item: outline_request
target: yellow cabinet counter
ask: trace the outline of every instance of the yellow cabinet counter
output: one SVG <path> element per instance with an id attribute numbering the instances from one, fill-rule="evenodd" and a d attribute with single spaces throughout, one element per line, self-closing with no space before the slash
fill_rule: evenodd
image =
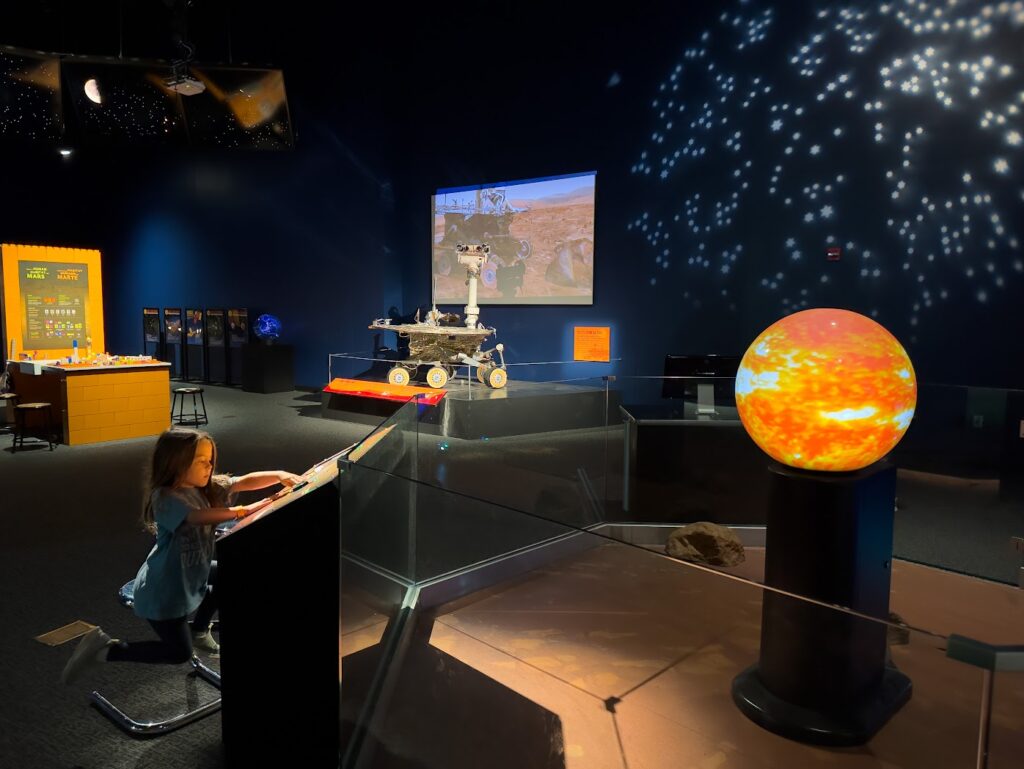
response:
<path id="1" fill-rule="evenodd" d="M 36 361 L 21 361 L 14 372 L 14 383 L 19 403 L 44 401 L 51 403 L 54 424 L 62 431 L 62 441 L 70 446 L 157 435 L 170 426 L 170 364 L 159 362 L 109 366 L 82 366 L 64 367 Z"/>

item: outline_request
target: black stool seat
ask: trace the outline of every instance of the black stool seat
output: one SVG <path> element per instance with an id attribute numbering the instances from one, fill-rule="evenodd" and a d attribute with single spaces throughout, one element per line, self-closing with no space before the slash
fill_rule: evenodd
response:
<path id="1" fill-rule="evenodd" d="M 24 440 L 26 436 L 38 438 L 42 440 L 46 440 L 49 450 L 53 450 L 56 444 L 51 408 L 51 404 L 46 402 L 32 402 L 15 405 L 15 430 L 13 440 L 12 451 L 16 451 L 20 448 L 24 448 Z M 44 414 L 45 418 L 36 420 L 44 424 L 37 424 L 35 431 L 30 430 L 27 424 L 27 417 L 29 413 L 36 414 Z M 40 433 L 38 428 L 43 428 L 44 432 Z"/>
<path id="2" fill-rule="evenodd" d="M 220 697 L 165 720 L 139 720 L 132 718 L 97 691 L 92 691 L 90 698 L 93 704 L 106 716 L 125 732 L 136 737 L 150 737 L 163 735 L 180 728 L 220 710 L 221 704 Z M 220 674 L 204 665 L 194 653 L 190 662 L 196 674 L 219 690 L 221 686 Z M 134 602 L 135 579 L 131 579 L 118 590 L 118 601 L 126 607 L 131 608 Z"/>
<path id="3" fill-rule="evenodd" d="M 193 386 L 173 388 L 173 395 L 171 411 L 171 420 L 173 424 L 199 426 L 197 425 L 209 424 L 203 394 L 205 388 Z M 191 413 L 191 418 L 185 416 L 185 397 L 191 395 L 193 409 Z M 178 414 L 174 414 L 177 405 Z M 195 400 L 198 394 L 199 401 Z"/>

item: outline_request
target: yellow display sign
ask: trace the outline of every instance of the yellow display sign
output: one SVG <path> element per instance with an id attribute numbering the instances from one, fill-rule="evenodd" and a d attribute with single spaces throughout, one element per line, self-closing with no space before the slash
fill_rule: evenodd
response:
<path id="1" fill-rule="evenodd" d="M 574 327 L 574 361 L 610 362 L 610 327 Z"/>
<path id="2" fill-rule="evenodd" d="M 15 340 L 16 354 L 29 353 L 40 359 L 55 359 L 70 356 L 77 340 L 80 355 L 85 355 L 90 346 L 95 353 L 105 351 L 102 289 L 101 256 L 99 250 L 2 244 L 0 249 L 3 277 L 4 356 L 10 355 L 10 341 Z"/>

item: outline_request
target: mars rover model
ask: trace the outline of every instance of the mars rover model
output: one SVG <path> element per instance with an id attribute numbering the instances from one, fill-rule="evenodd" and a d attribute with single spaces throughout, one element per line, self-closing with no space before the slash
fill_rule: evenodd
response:
<path id="1" fill-rule="evenodd" d="M 459 243 L 455 247 L 458 263 L 466 267 L 469 298 L 465 310 L 464 325 L 459 325 L 458 316 L 441 313 L 435 306 L 428 312 L 425 320 L 420 321 L 418 312 L 414 323 L 392 324 L 390 318 L 376 320 L 368 327 L 372 330 L 386 330 L 395 332 L 409 341 L 409 357 L 399 362 L 387 372 L 387 381 L 393 385 L 408 385 L 420 366 L 429 365 L 425 380 L 431 388 L 443 388 L 454 375 L 456 365 L 466 365 L 475 369 L 477 380 L 493 388 L 500 389 L 507 383 L 507 372 L 503 355 L 504 346 L 500 343 L 490 350 L 481 349 L 484 341 L 495 333 L 495 329 L 479 324 L 479 308 L 477 304 L 477 281 L 490 253 L 488 244 L 471 245 Z"/>

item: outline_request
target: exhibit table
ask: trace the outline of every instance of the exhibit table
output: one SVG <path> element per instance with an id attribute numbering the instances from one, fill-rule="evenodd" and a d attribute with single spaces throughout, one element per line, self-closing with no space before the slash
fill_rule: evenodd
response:
<path id="1" fill-rule="evenodd" d="M 14 371 L 15 389 L 21 403 L 34 402 L 50 402 L 53 423 L 59 427 L 62 442 L 71 445 L 88 444 L 114 440 L 158 435 L 170 426 L 169 364 L 161 362 L 102 365 L 72 364 L 59 365 L 51 361 L 19 361 Z"/>

